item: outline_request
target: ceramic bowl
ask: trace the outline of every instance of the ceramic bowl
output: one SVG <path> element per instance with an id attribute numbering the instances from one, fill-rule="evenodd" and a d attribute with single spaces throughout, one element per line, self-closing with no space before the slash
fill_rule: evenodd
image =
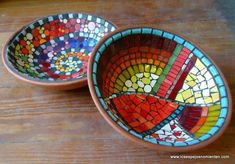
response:
<path id="1" fill-rule="evenodd" d="M 72 89 L 87 85 L 87 67 L 90 54 L 97 43 L 103 36 L 116 29 L 115 25 L 108 21 L 96 16 L 81 13 L 75 14 L 69 13 L 71 14 L 63 14 L 45 17 L 37 20 L 24 27 L 14 34 L 6 44 L 3 54 L 3 60 L 6 67 L 11 73 L 20 79 L 35 84 L 52 87 L 59 89 Z"/>
<path id="2" fill-rule="evenodd" d="M 145 27 L 122 28 L 115 31 L 104 37 L 95 48 L 89 61 L 88 76 L 88 82 L 91 94 L 94 101 L 99 110 L 104 117 L 115 129 L 128 138 L 151 148 L 170 151 L 184 151 L 193 150 L 205 146 L 212 142 L 221 135 L 227 126 L 230 120 L 232 103 L 226 82 L 222 74 L 212 60 L 197 46 L 191 42 L 176 34 L 155 28 Z"/>

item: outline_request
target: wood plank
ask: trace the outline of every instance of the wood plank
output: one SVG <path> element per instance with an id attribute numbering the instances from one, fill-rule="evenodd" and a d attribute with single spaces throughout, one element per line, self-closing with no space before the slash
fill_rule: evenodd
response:
<path id="1" fill-rule="evenodd" d="M 87 87 L 71 91 L 52 91 L 30 85 L 16 79 L 11 75 L 7 71 L 1 63 L 0 68 L 0 157 L 0 163 L 111 163 L 159 163 L 206 162 L 225 162 L 231 163 L 235 158 L 235 143 L 233 140 L 235 134 L 234 119 L 222 137 L 212 144 L 202 149 L 196 151 L 185 153 L 169 153 L 158 151 L 154 151 L 143 147 L 126 139 L 109 126 L 99 113 L 96 108 L 91 98 Z M 37 18 L 58 13 L 73 12 L 82 12 L 99 15 L 112 21 L 120 27 L 128 25 L 136 25 L 147 26 L 152 25 L 167 30 L 174 31 L 187 37 L 194 42 L 198 43 L 218 65 L 228 81 L 233 97 L 233 102 L 235 102 L 235 64 L 234 48 L 235 46 L 235 36 L 232 19 L 225 14 L 227 10 L 231 14 L 229 5 L 225 3 L 223 8 L 222 4 L 215 0 L 204 0 L 192 1 L 182 0 L 176 1 L 168 0 L 150 1 L 152 0 L 140 1 L 100 1 L 91 0 L 85 1 L 56 1 L 49 0 L 42 2 L 38 0 L 34 1 L 24 0 L 20 1 L 4 0 L 0 2 L 0 52 L 4 43 L 13 32 L 27 23 Z M 199 159 L 195 160 L 179 159 L 171 159 L 170 155 L 229 155 L 230 159 Z"/>

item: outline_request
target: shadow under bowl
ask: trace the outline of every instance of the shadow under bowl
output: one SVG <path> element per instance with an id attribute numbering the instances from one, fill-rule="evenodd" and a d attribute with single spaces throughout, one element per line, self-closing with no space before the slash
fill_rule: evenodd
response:
<path id="1" fill-rule="evenodd" d="M 62 14 L 50 16 L 38 19 L 22 28 L 13 35 L 6 44 L 3 53 L 3 61 L 7 69 L 18 78 L 30 83 L 62 90 L 77 88 L 87 85 L 87 67 L 90 54 L 97 43 L 101 38 L 110 32 L 115 30 L 116 28 L 111 22 L 99 17 L 91 15 L 79 13 L 70 13 L 66 14 Z"/>
<path id="2" fill-rule="evenodd" d="M 147 27 L 136 27 L 131 28 L 122 28 L 115 31 L 103 38 L 95 48 L 89 61 L 88 76 L 88 82 L 90 91 L 93 99 L 100 112 L 104 117 L 115 129 L 128 138 L 151 148 L 170 151 L 187 151 L 200 148 L 209 144 L 221 135 L 229 123 L 231 115 L 231 107 L 232 103 L 228 87 L 222 74 L 212 60 L 200 49 L 196 45 L 180 36 L 163 30 Z"/>

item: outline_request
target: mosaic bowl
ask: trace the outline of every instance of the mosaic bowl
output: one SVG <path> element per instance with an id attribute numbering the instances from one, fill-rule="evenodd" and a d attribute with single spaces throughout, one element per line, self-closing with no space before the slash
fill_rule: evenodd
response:
<path id="1" fill-rule="evenodd" d="M 48 86 L 60 89 L 72 89 L 87 85 L 87 67 L 90 54 L 97 43 L 101 38 L 110 32 L 115 30 L 116 28 L 112 23 L 102 18 L 96 16 L 78 13 L 79 14 L 71 14 L 63 14 L 45 17 L 37 20 L 24 27 L 14 34 L 6 44 L 3 55 L 3 60 L 5 65 L 10 72 L 18 78 L 31 83 L 43 86 Z"/>
<path id="2" fill-rule="evenodd" d="M 209 144 L 221 135 L 229 123 L 231 115 L 231 105 L 232 103 L 226 81 L 216 65 L 202 50 L 192 43 L 180 36 L 160 29 L 135 27 L 137 28 L 125 28 L 119 29 L 109 34 L 103 38 L 95 48 L 89 61 L 88 74 L 88 83 L 93 100 L 101 113 L 104 117 L 115 129 L 128 138 L 155 149 L 170 151 L 185 151 L 197 149 Z"/>

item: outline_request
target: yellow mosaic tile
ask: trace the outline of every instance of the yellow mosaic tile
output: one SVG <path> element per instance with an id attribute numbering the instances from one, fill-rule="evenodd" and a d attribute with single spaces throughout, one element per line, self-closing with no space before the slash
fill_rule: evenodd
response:
<path id="1" fill-rule="evenodd" d="M 207 97 L 205 98 L 204 99 L 205 103 L 207 103 L 208 104 L 213 102 L 211 97 Z"/>
<path id="2" fill-rule="evenodd" d="M 208 115 L 208 117 L 218 117 L 220 115 L 220 111 L 212 111 L 214 112 L 209 112 Z"/>
<path id="3" fill-rule="evenodd" d="M 135 73 L 138 73 L 139 71 L 139 69 L 137 65 L 134 65 L 133 68 Z"/>
<path id="4" fill-rule="evenodd" d="M 204 123 L 204 127 L 205 126 L 211 127 L 215 125 L 215 122 L 212 122 L 208 121 Z"/>
<path id="5" fill-rule="evenodd" d="M 18 50 L 20 50 L 20 46 L 18 44 L 15 49 Z"/>
<path id="6" fill-rule="evenodd" d="M 131 80 L 134 84 L 137 80 L 137 77 L 135 75 L 131 77 Z"/>
<path id="7" fill-rule="evenodd" d="M 118 78 L 123 82 L 127 81 L 126 80 L 126 78 L 122 75 L 124 74 L 120 74 Z"/>
<path id="8" fill-rule="evenodd" d="M 156 72 L 156 74 L 160 76 L 162 73 L 163 69 L 162 68 L 158 68 Z"/>
<path id="9" fill-rule="evenodd" d="M 132 67 L 128 67 L 127 69 L 131 76 L 133 76 L 135 73 Z"/>
<path id="10" fill-rule="evenodd" d="M 177 95 L 175 100 L 179 101 L 180 102 L 184 102 L 184 100 L 181 93 L 180 93 Z"/>
<path id="11" fill-rule="evenodd" d="M 208 116 L 207 121 L 215 121 L 215 123 L 218 119 L 218 117 L 209 117 Z"/>
<path id="12" fill-rule="evenodd" d="M 144 72 L 144 65 L 142 64 L 137 65 L 139 66 L 139 70 L 140 72 Z"/>
<path id="13" fill-rule="evenodd" d="M 115 88 L 119 91 L 122 91 L 122 87 L 117 84 L 115 84 Z"/>
<path id="14" fill-rule="evenodd" d="M 209 107 L 209 112 L 216 111 L 216 110 L 220 110 L 221 108 L 221 106 L 219 105 L 214 105 Z"/>
<path id="15" fill-rule="evenodd" d="M 191 80 L 196 80 L 197 79 L 196 75 L 192 74 L 189 74 L 189 76 L 193 79 Z"/>
<path id="16" fill-rule="evenodd" d="M 181 93 L 184 100 L 185 100 L 192 96 L 192 92 L 189 88 L 188 90 L 186 90 Z"/>
<path id="17" fill-rule="evenodd" d="M 151 70 L 150 71 L 151 73 L 155 73 L 157 69 L 157 67 L 153 65 L 152 67 L 151 65 Z"/>
<path id="18" fill-rule="evenodd" d="M 187 81 L 192 81 L 193 79 L 191 76 L 187 75 L 186 80 Z"/>
<path id="19" fill-rule="evenodd" d="M 202 95 L 201 92 L 195 92 L 194 94 L 195 98 L 199 98 L 203 96 Z"/>
<path id="20" fill-rule="evenodd" d="M 125 85 L 124 84 L 121 80 L 117 79 L 116 82 L 118 84 L 121 86 Z"/>
<path id="21" fill-rule="evenodd" d="M 213 100 L 213 102 L 215 102 L 219 101 L 219 94 L 217 93 L 212 93 L 211 96 Z"/>
<path id="22" fill-rule="evenodd" d="M 138 88 L 138 90 L 136 91 L 140 92 L 144 92 L 143 88 Z"/>
<path id="23" fill-rule="evenodd" d="M 150 82 L 151 82 L 149 78 L 144 78 L 146 77 L 142 78 L 142 82 L 145 84 L 150 84 Z"/>
<path id="24" fill-rule="evenodd" d="M 196 60 L 195 66 L 198 68 L 200 69 L 198 70 L 201 70 L 206 67 L 204 65 L 200 60 Z"/>
<path id="25" fill-rule="evenodd" d="M 124 93 L 125 92 L 128 90 L 127 87 L 124 86 L 123 89 Z"/>
<path id="26" fill-rule="evenodd" d="M 194 81 L 190 81 L 186 83 L 188 84 L 188 85 L 192 87 L 194 87 L 197 83 Z"/>
<path id="27" fill-rule="evenodd" d="M 144 72 L 144 76 L 147 78 L 149 78 L 150 77 L 150 73 L 146 72 Z"/>
<path id="28" fill-rule="evenodd" d="M 139 87 L 137 83 L 133 83 L 132 86 L 135 90 L 136 89 Z"/>
<path id="29" fill-rule="evenodd" d="M 190 97 L 190 98 L 186 100 L 186 103 L 190 103 L 191 104 L 195 103 L 195 98 L 194 97 Z"/>
<path id="30" fill-rule="evenodd" d="M 151 66 L 147 64 L 145 64 L 145 72 L 150 72 L 150 70 Z"/>
<path id="31" fill-rule="evenodd" d="M 127 70 L 125 70 L 124 69 L 123 74 L 128 80 L 130 77 L 130 75 Z"/>

